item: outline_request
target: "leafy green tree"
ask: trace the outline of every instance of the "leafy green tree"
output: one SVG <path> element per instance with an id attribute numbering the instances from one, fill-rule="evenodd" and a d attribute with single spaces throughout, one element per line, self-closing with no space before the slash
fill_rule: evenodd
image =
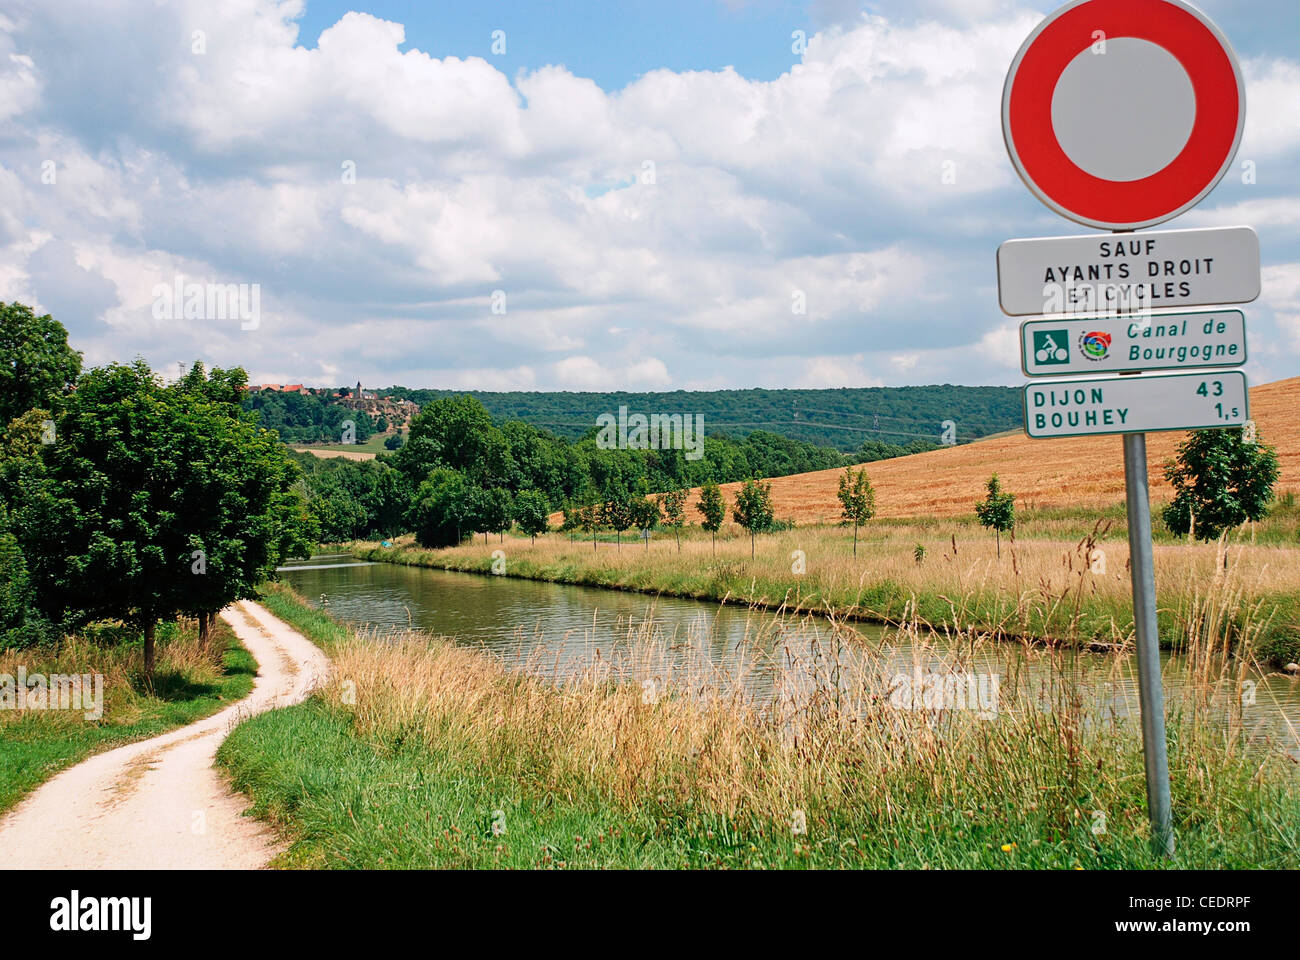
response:
<path id="1" fill-rule="evenodd" d="M 476 489 L 459 471 L 444 467 L 434 469 L 418 487 L 408 515 L 408 523 L 420 545 L 429 548 L 440 548 L 458 545 L 465 539 L 465 533 L 473 530 Z"/>
<path id="2" fill-rule="evenodd" d="M 632 499 L 632 525 L 643 532 L 647 551 L 648 549 L 650 530 L 657 526 L 662 518 L 658 502 L 650 496 L 643 480 L 641 492 Z"/>
<path id="3" fill-rule="evenodd" d="M 582 529 L 581 509 L 566 503 L 562 508 L 562 521 L 559 528 L 560 532 L 565 532 L 569 533 L 571 542 L 574 540 L 573 531 Z"/>
<path id="4" fill-rule="evenodd" d="M 394 433 L 386 438 L 383 445 L 387 451 L 395 451 L 402 447 L 404 441 L 402 435 L 398 433 Z"/>
<path id="5" fill-rule="evenodd" d="M 176 390 L 201 397 L 226 408 L 230 416 L 240 416 L 245 412 L 243 404 L 247 385 L 247 373 L 239 367 L 229 369 L 213 368 L 209 374 L 201 361 L 196 360 L 172 387 Z"/>
<path id="6" fill-rule="evenodd" d="M 677 544 L 678 551 L 680 552 L 680 531 L 685 522 L 685 509 L 688 497 L 688 490 L 684 487 L 661 494 L 659 501 L 659 505 L 667 525 L 673 528 Z"/>
<path id="7" fill-rule="evenodd" d="M 306 392 L 260 391 L 243 395 L 242 404 L 246 410 L 257 414 L 261 425 L 278 433 L 282 441 L 289 443 L 342 443 L 344 436 L 344 422 L 352 422 L 352 441 L 363 444 L 374 431 L 374 422 L 365 411 L 342 406 L 331 397 L 322 397 Z"/>
<path id="8" fill-rule="evenodd" d="M 53 409 L 81 373 L 82 355 L 68 346 L 66 329 L 49 315 L 38 316 L 25 304 L 0 302 L 0 433 L 13 418 L 35 408 Z"/>
<path id="9" fill-rule="evenodd" d="M 621 533 L 634 525 L 638 516 L 636 497 L 625 487 L 620 484 L 613 487 L 603 505 L 602 514 L 602 523 L 616 531 L 616 549 L 621 549 Z"/>
<path id="10" fill-rule="evenodd" d="M 33 476 L 43 473 L 43 462 L 40 454 L 42 445 L 57 441 L 57 428 L 48 410 L 33 409 L 13 419 L 6 430 L 0 429 L 0 505 L 6 505 L 16 509 L 22 497 L 21 491 Z"/>
<path id="11" fill-rule="evenodd" d="M 53 618 L 83 622 L 120 618 L 143 632 L 146 676 L 152 681 L 156 624 L 180 614 L 210 614 L 238 599 L 250 597 L 289 552 L 301 549 L 311 534 L 303 502 L 293 488 L 297 475 L 277 438 L 226 404 L 184 389 L 165 389 L 141 360 L 131 365 L 115 364 L 86 373 L 64 401 L 55 443 L 41 446 L 42 474 L 28 485 L 13 527 L 27 559 L 40 605 Z"/>
<path id="12" fill-rule="evenodd" d="M 35 590 L 18 540 L 8 529 L 9 519 L 4 505 L 0 502 L 0 653 L 7 649 L 32 646 L 54 637 L 55 632 L 50 622 L 37 611 Z"/>
<path id="13" fill-rule="evenodd" d="M 255 597 L 258 585 L 274 575 L 274 568 L 284 557 L 306 555 L 321 534 L 298 486 L 300 472 L 271 432 L 259 426 L 256 417 L 241 405 L 248 376 L 241 368 L 207 370 L 197 361 L 168 390 L 182 414 L 207 424 L 207 441 L 194 442 L 194 434 L 187 434 L 189 470 L 179 471 L 173 502 L 188 505 L 184 519 L 197 546 L 191 554 L 194 579 L 181 610 L 198 618 L 200 642 L 206 645 L 212 623 L 221 609 L 234 600 Z M 249 528 L 260 517 L 262 526 L 251 538 Z"/>
<path id="14" fill-rule="evenodd" d="M 726 513 L 725 500 L 718 484 L 710 480 L 702 485 L 697 503 L 697 507 L 703 516 L 702 528 L 711 533 L 713 552 L 716 556 L 716 534 L 724 521 Z"/>
<path id="15" fill-rule="evenodd" d="M 603 505 L 592 504 L 580 508 L 578 512 L 578 521 L 580 527 L 583 531 L 592 534 L 593 552 L 597 549 L 596 533 L 603 524 Z"/>
<path id="16" fill-rule="evenodd" d="M 468 473 L 479 469 L 496 430 L 486 409 L 472 395 L 440 398 L 429 403 L 412 420 L 408 429 L 406 442 L 393 456 L 393 466 L 405 473 L 413 484 L 422 483 L 433 469 L 444 467 Z"/>
<path id="17" fill-rule="evenodd" d="M 337 473 L 329 473 L 310 483 L 312 493 L 309 505 L 309 511 L 318 528 L 320 541 L 324 543 L 337 543 L 358 539 L 364 536 L 370 522 L 369 513 L 342 481 Z"/>
<path id="18" fill-rule="evenodd" d="M 774 516 L 770 493 L 771 487 L 770 483 L 764 484 L 756 477 L 745 481 L 737 495 L 732 518 L 751 535 L 751 560 L 755 555 L 755 534 L 771 528 Z"/>
<path id="19" fill-rule="evenodd" d="M 324 542 L 337 542 L 357 539 L 394 536 L 405 530 L 405 515 L 411 500 L 411 490 L 403 475 L 379 461 L 352 461 L 339 458 L 317 459 L 307 453 L 307 476 L 304 481 L 312 513 L 320 523 L 320 536 Z"/>
<path id="20" fill-rule="evenodd" d="M 1177 535 L 1194 535 L 1196 539 L 1207 541 L 1218 539 L 1225 530 L 1265 518 L 1280 471 L 1276 450 L 1258 441 L 1249 442 L 1241 428 L 1195 431 L 1178 447 L 1176 457 L 1165 465 L 1165 477 L 1174 487 L 1175 499 L 1161 511 L 1166 526 Z"/>
<path id="21" fill-rule="evenodd" d="M 985 500 L 976 504 L 975 508 L 978 519 L 982 526 L 994 529 L 997 537 L 998 555 L 1000 559 L 1000 536 L 1002 532 L 1013 530 L 1015 523 L 1014 495 L 1002 491 L 999 476 L 995 472 L 986 483 L 987 494 Z"/>
<path id="22" fill-rule="evenodd" d="M 549 523 L 549 505 L 545 496 L 540 490 L 527 489 L 520 492 L 514 499 L 513 508 L 514 518 L 523 532 L 531 537 L 534 544 L 536 536 L 547 531 Z M 569 511 L 565 510 L 565 521 L 569 521 Z"/>
<path id="23" fill-rule="evenodd" d="M 513 498 L 509 490 L 498 487 L 486 489 L 480 488 L 476 491 L 474 512 L 477 525 L 484 534 L 486 544 L 488 533 L 497 532 L 502 540 L 504 532 L 511 526 L 513 518 Z"/>
<path id="24" fill-rule="evenodd" d="M 854 527 L 853 554 L 855 558 L 858 539 L 858 528 L 874 517 L 876 510 L 874 491 L 864 467 L 855 472 L 851 467 L 846 467 L 844 474 L 840 476 L 837 496 L 842 506 L 842 521 Z"/>

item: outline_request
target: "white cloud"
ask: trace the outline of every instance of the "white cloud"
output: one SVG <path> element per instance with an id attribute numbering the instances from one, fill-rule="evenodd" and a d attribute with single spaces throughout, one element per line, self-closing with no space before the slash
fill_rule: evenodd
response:
<path id="1" fill-rule="evenodd" d="M 801 374 L 796 377 L 792 386 L 813 389 L 833 387 L 876 387 L 884 385 L 884 381 L 870 370 L 864 362 L 863 356 L 856 355 L 849 357 L 827 356 L 811 358 L 804 363 Z"/>
<path id="2" fill-rule="evenodd" d="M 1004 152 L 997 109 L 1006 64 L 1041 14 L 994 0 L 880 6 L 890 20 L 829 1 L 802 63 L 770 82 L 736 73 L 653 71 L 612 94 L 556 65 L 509 78 L 482 57 L 433 57 L 407 44 L 403 26 L 363 13 L 346 13 L 310 48 L 296 45 L 299 0 L 181 0 L 163 5 L 15 0 L 18 11 L 0 27 L 0 298 L 58 299 L 52 285 L 74 276 L 94 317 L 76 317 L 78 344 L 93 362 L 142 354 L 159 366 L 194 358 L 247 365 L 255 380 L 333 378 L 371 383 L 588 389 L 698 385 L 859 385 L 937 376 L 967 382 L 1016 376 L 988 287 L 994 247 L 1014 229 L 1042 233 Z M 265 324 L 252 335 L 210 324 L 161 324 L 150 316 L 151 288 L 178 275 L 262 286 Z M 1290 59 L 1249 60 L 1252 127 L 1247 141 L 1273 178 L 1300 146 L 1292 115 L 1300 68 Z M 1293 236 L 1297 199 L 1266 192 L 1263 171 L 1259 196 L 1231 194 L 1201 222 L 1250 222 Z M 41 162 L 55 160 L 57 183 L 41 184 Z M 505 293 L 506 314 L 490 312 L 495 290 Z M 205 53 L 192 52 L 193 30 L 203 30 Z"/>

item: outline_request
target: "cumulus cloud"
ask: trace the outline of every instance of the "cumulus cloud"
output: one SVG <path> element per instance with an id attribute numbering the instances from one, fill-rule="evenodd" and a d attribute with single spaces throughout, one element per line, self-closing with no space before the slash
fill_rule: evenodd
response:
<path id="1" fill-rule="evenodd" d="M 246 366 L 254 378 L 494 388 L 661 389 L 693 385 L 849 386 L 896 382 L 1014 382 L 990 284 L 997 241 L 1054 223 L 1014 179 L 1001 140 L 998 99 L 1007 62 L 1041 14 L 1000 0 L 920 5 L 820 3 L 804 60 L 774 80 L 751 80 L 734 71 L 653 71 L 612 92 L 558 65 L 507 76 L 482 57 L 434 57 L 408 44 L 403 25 L 363 12 L 346 13 L 309 48 L 298 37 L 299 0 L 182 0 L 162 5 L 115 2 L 15 0 L 0 32 L 0 298 L 35 298 L 65 319 L 91 363 L 143 354 L 158 367 L 193 358 Z M 1300 151 L 1289 112 L 1298 66 L 1282 57 L 1248 62 L 1254 110 L 1248 142 L 1272 177 Z M 256 331 L 217 321 L 163 322 L 151 315 L 153 288 L 181 276 L 210 283 L 259 283 L 264 317 Z M 1262 188 L 1254 195 L 1237 186 L 1206 219 L 1241 218 L 1294 233 L 1293 205 Z"/>

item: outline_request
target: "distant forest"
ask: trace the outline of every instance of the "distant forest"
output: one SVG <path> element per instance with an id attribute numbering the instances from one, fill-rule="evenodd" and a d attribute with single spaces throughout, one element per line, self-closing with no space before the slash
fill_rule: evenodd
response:
<path id="1" fill-rule="evenodd" d="M 573 441 L 594 430 L 597 416 L 627 406 L 630 413 L 702 414 L 707 434 L 743 437 L 761 430 L 850 454 L 884 445 L 925 449 L 940 444 L 944 421 L 955 421 L 957 444 L 1021 427 L 1023 420 L 1021 392 L 1013 387 L 937 386 L 774 390 L 764 389 L 646 393 L 610 392 L 482 392 L 394 387 L 378 391 L 381 396 L 412 400 L 423 407 L 432 400 L 469 393 L 481 402 L 496 422 L 521 420 Z"/>

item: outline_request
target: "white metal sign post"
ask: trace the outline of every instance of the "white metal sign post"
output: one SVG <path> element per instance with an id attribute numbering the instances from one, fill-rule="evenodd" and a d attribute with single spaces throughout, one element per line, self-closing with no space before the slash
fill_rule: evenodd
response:
<path id="1" fill-rule="evenodd" d="M 1155 314 L 1151 311 L 1253 301 L 1260 293 L 1259 242 L 1251 228 L 1133 233 L 1185 213 L 1210 194 L 1232 164 L 1244 130 L 1246 89 L 1238 62 L 1224 35 L 1204 14 L 1184 0 L 1074 0 L 1048 16 L 1029 36 L 1011 64 L 1003 93 L 1002 120 L 1009 157 L 1029 190 L 1061 216 L 1115 235 L 1008 241 L 998 251 L 999 301 L 1008 316 L 1062 316 L 1026 322 L 1020 337 L 1026 375 L 1129 372 L 1138 374 L 1031 383 L 1026 389 L 1026 432 L 1036 438 L 1122 433 L 1146 783 L 1153 843 L 1168 856 L 1174 850 L 1164 708 L 1159 659 L 1145 431 L 1242 426 L 1248 417 L 1247 384 L 1240 370 L 1145 376 L 1147 370 L 1240 365 L 1245 359 L 1244 317 L 1238 312 Z"/>

